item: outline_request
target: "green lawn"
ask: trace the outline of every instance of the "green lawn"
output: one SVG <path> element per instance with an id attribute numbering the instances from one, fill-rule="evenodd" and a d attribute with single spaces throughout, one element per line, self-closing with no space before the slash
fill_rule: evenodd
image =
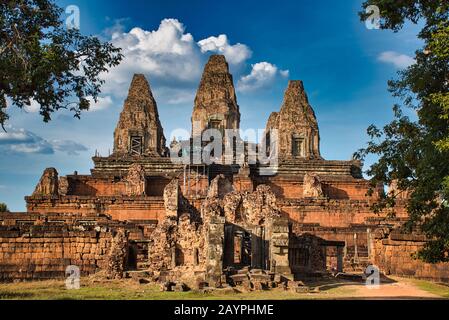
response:
<path id="1" fill-rule="evenodd" d="M 426 291 L 439 296 L 443 298 L 445 298 L 449 299 L 449 285 L 439 284 L 431 282 L 420 280 L 412 280 L 412 281 L 416 286 L 422 290 Z"/>
<path id="2" fill-rule="evenodd" d="M 161 292 L 158 286 L 150 284 L 140 285 L 131 280 L 115 281 L 83 284 L 79 290 L 67 290 L 63 281 L 50 281 L 0 284 L 0 299 L 52 300 L 66 300 L 70 299 L 81 300 L 206 300 L 204 299 L 212 300 L 216 299 L 225 300 L 237 300 L 241 299 L 250 300 L 266 300 L 270 299 L 274 300 L 279 299 L 283 300 L 294 299 L 335 299 L 343 297 L 350 297 L 354 294 L 355 290 L 344 286 L 339 286 L 323 287 L 323 291 L 319 293 L 304 294 L 300 294 L 280 289 L 265 291 L 245 293 L 224 293 L 216 292 L 209 294 L 204 294 L 192 291 L 186 292 Z"/>
<path id="3" fill-rule="evenodd" d="M 159 286 L 152 284 L 146 284 L 142 285 L 130 279 L 119 281 L 97 281 L 88 278 L 81 279 L 82 287 L 78 290 L 67 290 L 64 281 L 48 281 L 2 284 L 0 284 L 0 299 L 27 300 L 243 300 L 276 300 L 333 299 L 345 299 L 358 298 L 363 284 L 336 280 L 309 284 L 320 289 L 318 293 L 303 294 L 287 291 L 279 288 L 269 291 L 263 291 L 244 293 L 215 292 L 207 294 L 192 291 L 186 292 L 161 292 Z M 449 299 L 449 286 L 437 284 L 426 281 L 395 278 L 396 281 L 407 283 L 418 289 Z"/>

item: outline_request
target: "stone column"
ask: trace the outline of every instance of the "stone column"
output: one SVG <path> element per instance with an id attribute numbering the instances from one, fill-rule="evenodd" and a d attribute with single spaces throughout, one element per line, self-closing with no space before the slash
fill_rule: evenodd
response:
<path id="1" fill-rule="evenodd" d="M 260 227 L 254 227 L 253 231 L 251 235 L 251 267 L 255 269 L 260 269 L 264 267 L 262 262 L 263 250 L 262 228 Z"/>
<path id="2" fill-rule="evenodd" d="M 293 278 L 291 270 L 289 264 L 289 233 L 288 218 L 282 218 L 276 218 L 270 221 L 270 235 L 271 233 L 270 242 L 270 258 L 271 270 L 274 272 L 279 273 L 289 278 Z"/>
<path id="3" fill-rule="evenodd" d="M 353 260 L 354 258 L 354 263 L 358 263 L 359 261 L 358 251 L 357 238 L 358 238 L 357 233 L 354 233 L 354 255 Z"/>
<path id="4" fill-rule="evenodd" d="M 207 250 L 206 267 L 206 281 L 209 282 L 209 285 L 218 287 L 222 284 L 223 264 L 223 255 L 225 224 L 225 218 L 218 216 L 211 217 L 208 225 L 206 241 Z"/>
<path id="5" fill-rule="evenodd" d="M 171 265 L 172 269 L 176 268 L 176 247 L 172 247 L 171 250 Z"/>
<path id="6" fill-rule="evenodd" d="M 164 198 L 164 203 L 166 215 L 166 217 L 173 217 L 177 218 L 178 214 L 178 212 L 181 200 L 181 192 L 178 179 L 174 179 L 165 187 L 163 196 Z"/>
<path id="7" fill-rule="evenodd" d="M 367 230 L 367 242 L 368 256 L 370 260 L 372 257 L 372 239 L 371 230 L 369 227 Z"/>
<path id="8" fill-rule="evenodd" d="M 343 252 L 344 248 L 339 246 L 338 248 L 337 246 L 337 271 L 338 273 L 342 273 L 344 268 L 344 262 L 343 258 L 344 254 Z"/>

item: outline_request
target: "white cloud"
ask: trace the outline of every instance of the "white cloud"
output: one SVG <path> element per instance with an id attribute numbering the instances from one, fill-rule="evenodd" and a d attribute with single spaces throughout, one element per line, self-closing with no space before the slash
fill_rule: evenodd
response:
<path id="1" fill-rule="evenodd" d="M 202 40 L 198 42 L 202 53 L 209 52 L 209 51 L 219 53 L 224 55 L 229 63 L 236 65 L 244 62 L 252 56 L 252 52 L 249 47 L 243 44 L 239 43 L 234 45 L 230 45 L 227 37 L 224 33 L 216 37 L 213 36 Z"/>
<path id="2" fill-rule="evenodd" d="M 277 76 L 288 77 L 290 72 L 287 70 L 279 70 L 277 66 L 273 64 L 266 62 L 260 62 L 253 65 L 250 74 L 245 76 L 241 77 L 237 85 L 237 90 L 242 92 L 246 92 L 256 90 L 267 86 L 273 83 Z"/>
<path id="3" fill-rule="evenodd" d="M 141 73 L 146 74 L 158 103 L 163 104 L 181 104 L 192 103 L 201 75 L 204 66 L 211 52 L 224 54 L 236 72 L 236 78 L 240 77 L 239 71 L 252 55 L 250 48 L 246 45 L 241 43 L 231 44 L 227 36 L 223 34 L 216 37 L 208 37 L 198 42 L 194 41 L 194 36 L 186 31 L 186 26 L 176 19 L 163 19 L 156 30 L 149 31 L 136 27 L 125 33 L 123 21 L 117 21 L 113 27 L 105 30 L 114 46 L 122 48 L 124 58 L 120 65 L 101 76 L 107 81 L 102 88 L 103 99 L 92 110 L 103 110 L 115 104 L 122 105 L 134 73 Z M 253 81 L 249 78 L 241 82 L 245 89 Z M 280 71 L 276 73 L 284 77 L 288 76 L 288 71 Z M 264 81 L 259 79 L 253 87 L 259 86 Z"/>
<path id="4" fill-rule="evenodd" d="M 56 151 L 67 153 L 69 155 L 78 155 L 78 152 L 89 150 L 85 146 L 70 140 L 56 140 L 48 141 L 33 133 L 22 128 L 17 129 L 10 126 L 6 128 L 8 132 L 0 131 L 0 151 L 6 153 L 35 154 L 52 154 Z"/>
<path id="5" fill-rule="evenodd" d="M 69 155 L 79 155 L 79 152 L 88 151 L 88 148 L 81 144 L 75 142 L 71 140 L 51 140 L 50 142 L 55 150 L 66 153 Z"/>
<path id="6" fill-rule="evenodd" d="M 111 96 L 105 96 L 103 97 L 99 96 L 96 103 L 92 98 L 87 99 L 89 100 L 91 104 L 89 110 L 89 112 L 94 112 L 107 109 L 112 106 L 113 106 L 114 102 Z"/>
<path id="7" fill-rule="evenodd" d="M 283 77 L 288 78 L 290 74 L 289 70 L 280 70 L 280 75 Z"/>
<path id="8" fill-rule="evenodd" d="M 30 106 L 25 106 L 24 109 L 28 112 L 32 113 L 36 113 L 40 111 L 40 104 L 35 101 L 36 100 L 31 100 L 30 102 Z"/>
<path id="9" fill-rule="evenodd" d="M 103 92 L 108 95 L 124 96 L 134 73 L 143 73 L 147 75 L 151 83 L 156 82 L 169 88 L 184 83 L 190 83 L 200 77 L 202 64 L 201 53 L 191 34 L 185 32 L 185 28 L 183 24 L 175 19 L 165 19 L 161 21 L 158 29 L 153 31 L 147 31 L 140 28 L 133 28 L 127 33 L 115 33 L 112 42 L 115 46 L 122 48 L 122 52 L 125 57 L 121 64 L 104 75 L 106 82 L 103 88 Z"/>
<path id="10" fill-rule="evenodd" d="M 32 98 L 30 101 L 30 105 L 28 106 L 25 105 L 23 109 L 27 112 L 34 113 L 36 113 L 40 111 L 40 104 L 34 100 Z M 9 108 L 13 106 L 13 104 L 12 100 L 8 97 L 6 99 L 6 104 L 7 108 Z"/>
<path id="11" fill-rule="evenodd" d="M 16 129 L 11 127 L 7 127 L 7 132 L 0 131 L 0 149 L 4 152 L 22 153 L 45 154 L 50 154 L 54 153 L 52 146 L 49 142 L 45 140 L 31 132 L 24 129 Z"/>
<path id="12" fill-rule="evenodd" d="M 407 55 L 398 53 L 393 51 L 385 51 L 380 54 L 378 58 L 379 61 L 393 64 L 396 68 L 403 69 L 404 69 L 416 63 L 415 59 Z"/>

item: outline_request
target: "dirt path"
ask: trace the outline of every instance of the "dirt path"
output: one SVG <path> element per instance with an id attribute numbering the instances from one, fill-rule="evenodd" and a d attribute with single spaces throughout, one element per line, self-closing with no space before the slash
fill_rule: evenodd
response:
<path id="1" fill-rule="evenodd" d="M 366 286 L 362 285 L 354 286 L 357 292 L 356 296 L 361 298 L 376 299 L 415 299 L 419 298 L 426 299 L 437 299 L 442 298 L 437 295 L 430 293 L 419 288 L 412 283 L 406 280 L 402 279 L 398 279 L 398 282 L 392 283 L 387 283 L 381 284 L 378 289 L 374 288 L 370 288 Z"/>

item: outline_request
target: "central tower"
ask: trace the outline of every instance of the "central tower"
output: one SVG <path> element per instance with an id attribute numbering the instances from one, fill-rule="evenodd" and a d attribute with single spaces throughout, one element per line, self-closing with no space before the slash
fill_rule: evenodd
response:
<path id="1" fill-rule="evenodd" d="M 195 100 L 192 116 L 192 132 L 193 136 L 201 135 L 203 131 L 210 128 L 219 130 L 230 129 L 240 129 L 240 113 L 235 92 L 232 75 L 229 72 L 229 67 L 224 55 L 212 55 L 206 65 L 202 77 Z"/>

